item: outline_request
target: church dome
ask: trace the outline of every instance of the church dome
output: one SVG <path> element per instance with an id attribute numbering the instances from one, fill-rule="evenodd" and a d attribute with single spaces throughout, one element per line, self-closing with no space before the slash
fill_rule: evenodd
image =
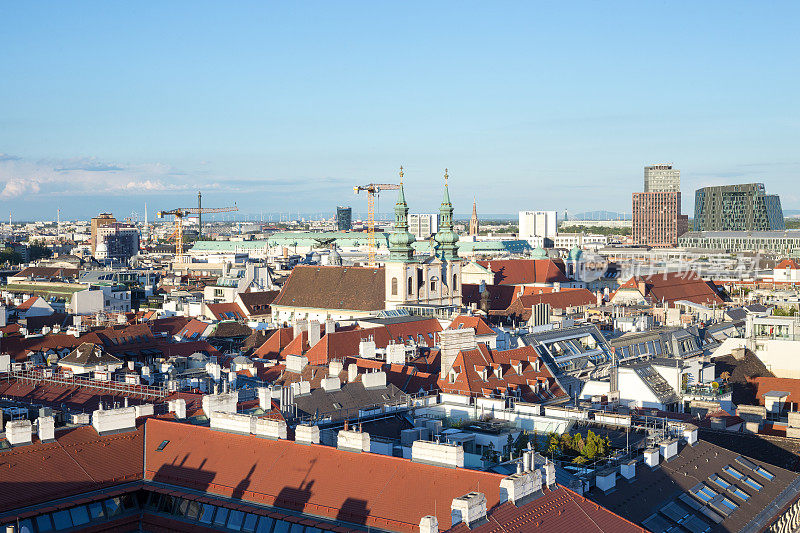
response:
<path id="1" fill-rule="evenodd" d="M 547 252 L 541 247 L 536 247 L 532 252 L 531 257 L 534 259 L 547 259 L 548 257 Z"/>
<path id="2" fill-rule="evenodd" d="M 568 258 L 569 260 L 578 261 L 580 258 L 583 252 L 581 248 L 576 245 L 576 246 L 571 249 L 568 254 Z"/>
<path id="3" fill-rule="evenodd" d="M 329 265 L 334 266 L 342 266 L 342 260 L 341 256 L 335 247 L 331 251 L 329 257 Z"/>

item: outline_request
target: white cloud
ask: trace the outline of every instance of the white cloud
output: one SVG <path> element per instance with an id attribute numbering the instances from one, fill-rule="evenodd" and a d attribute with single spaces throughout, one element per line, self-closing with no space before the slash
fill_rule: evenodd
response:
<path id="1" fill-rule="evenodd" d="M 95 158 L 78 158 L 63 160 L 32 160 L 4 154 L 0 159 L 0 198 L 10 199 L 68 195 L 79 196 L 114 196 L 154 192 L 176 192 L 189 190 L 194 187 L 188 182 L 188 175 L 162 163 L 153 163 L 133 165 L 102 161 Z"/>
<path id="2" fill-rule="evenodd" d="M 29 194 L 36 194 L 40 192 L 40 185 L 35 179 L 24 179 L 12 178 L 5 182 L 2 191 L 0 191 L 0 197 L 7 199 L 16 198 Z"/>

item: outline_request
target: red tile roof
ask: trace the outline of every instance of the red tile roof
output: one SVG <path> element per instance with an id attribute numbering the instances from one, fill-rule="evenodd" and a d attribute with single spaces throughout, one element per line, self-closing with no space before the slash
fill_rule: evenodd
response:
<path id="1" fill-rule="evenodd" d="M 450 383 L 449 376 L 440 376 L 438 384 L 442 391 L 468 395 L 475 394 L 487 395 L 487 390 L 494 395 L 504 391 L 519 391 L 525 401 L 540 402 L 567 396 L 532 346 L 528 346 L 504 351 L 492 350 L 480 342 L 477 348 L 472 350 L 462 350 L 456 357 L 453 367 L 457 372 L 454 383 Z M 480 371 L 485 368 L 487 372 L 485 381 Z M 535 362 L 539 360 L 539 371 L 535 370 Z M 496 370 L 500 371 L 499 375 L 494 374 Z"/>
<path id="2" fill-rule="evenodd" d="M 488 508 L 499 504 L 499 485 L 502 475 L 465 469 L 449 469 L 412 462 L 405 459 L 369 453 L 351 453 L 320 445 L 303 445 L 290 441 L 275 441 L 212 431 L 208 428 L 149 418 L 146 433 L 146 478 L 184 487 L 209 491 L 226 496 L 236 495 L 242 499 L 381 529 L 418 533 L 420 517 L 435 513 L 445 528 L 450 522 L 450 501 L 474 490 L 486 494 Z M 164 440 L 171 441 L 160 453 L 153 450 Z"/>
<path id="3" fill-rule="evenodd" d="M 384 348 L 392 342 L 399 343 L 407 343 L 410 335 L 417 344 L 432 347 L 436 341 L 436 333 L 443 331 L 437 319 L 431 319 L 379 326 L 374 328 L 347 330 L 340 330 L 333 333 L 324 335 L 319 343 L 310 349 L 304 354 L 312 364 L 326 364 L 332 360 L 347 357 L 353 357 L 359 355 L 359 344 L 362 339 L 373 338 L 377 348 Z M 288 346 L 285 352 L 289 351 Z"/>
<path id="4" fill-rule="evenodd" d="M 496 335 L 495 331 L 479 317 L 473 316 L 461 315 L 454 319 L 447 329 L 454 329 L 471 328 L 475 329 L 475 335 Z"/>
<path id="5" fill-rule="evenodd" d="M 532 306 L 542 303 L 549 304 L 552 309 L 565 309 L 573 307 L 582 307 L 596 305 L 597 298 L 592 292 L 586 289 L 569 289 L 556 292 L 548 292 L 540 294 L 530 294 L 517 297 L 507 309 L 501 312 L 496 311 L 491 314 L 497 315 L 508 316 L 514 315 L 526 320 L 530 319 Z"/>
<path id="6" fill-rule="evenodd" d="M 518 285 L 562 283 L 571 281 L 565 275 L 560 263 L 549 259 L 504 259 L 502 260 L 480 261 L 476 263 L 494 272 L 494 285 Z"/>
<path id="7" fill-rule="evenodd" d="M 218 320 L 245 320 L 246 316 L 237 303 L 218 303 L 216 304 L 207 304 L 206 306 L 208 309 L 214 316 Z"/>
<path id="8" fill-rule="evenodd" d="M 272 303 L 272 307 L 281 306 L 307 308 L 369 311 L 382 310 L 385 306 L 385 288 L 384 269 L 380 267 L 302 266 L 297 266 L 292 271 L 276 299 Z"/>
<path id="9" fill-rule="evenodd" d="M 188 323 L 179 331 L 177 335 L 182 338 L 187 339 L 196 338 L 203 334 L 210 324 L 196 319 L 193 319 Z"/>
<path id="10" fill-rule="evenodd" d="M 755 388 L 755 397 L 760 405 L 764 405 L 765 401 L 764 394 L 773 391 L 779 391 L 786 392 L 790 395 L 784 401 L 797 407 L 800 402 L 800 379 L 769 377 L 757 377 L 748 379 Z"/>
<path id="11" fill-rule="evenodd" d="M 605 532 L 624 533 L 646 533 L 646 529 L 636 525 L 603 507 L 559 485 L 555 490 L 547 492 L 542 496 L 527 505 L 517 506 L 511 503 L 505 503 L 491 510 L 488 515 L 488 522 L 470 529 L 463 522 L 446 531 L 449 533 L 525 533 L 529 532 L 546 533 L 579 532 L 584 533 Z"/>
<path id="12" fill-rule="evenodd" d="M 260 346 L 254 351 L 253 356 L 265 359 L 275 359 L 279 358 L 281 351 L 293 340 L 294 336 L 292 327 L 287 327 L 285 328 L 281 328 L 276 331 Z"/>
<path id="13" fill-rule="evenodd" d="M 688 272 L 667 272 L 645 276 L 633 277 L 622 285 L 614 294 L 616 295 L 619 291 L 632 290 L 638 291 L 643 297 L 655 303 L 665 302 L 672 305 L 677 301 L 684 300 L 699 304 L 708 305 L 724 303 L 713 282 L 706 282 L 694 271 Z"/>
<path id="14" fill-rule="evenodd" d="M 792 259 L 783 259 L 774 269 L 800 269 L 800 266 Z"/>
<path id="15" fill-rule="evenodd" d="M 488 292 L 486 301 L 488 308 L 483 311 L 500 310 L 505 310 L 511 303 L 516 295 L 517 288 L 509 285 L 487 285 L 484 289 Z M 482 295 L 480 291 L 480 285 L 476 284 L 465 284 L 462 285 L 462 302 L 466 306 L 476 305 L 478 309 L 482 309 L 481 305 L 482 301 Z"/>
<path id="16" fill-rule="evenodd" d="M 45 502 L 141 479 L 143 475 L 143 426 L 135 431 L 100 437 L 90 425 L 66 430 L 56 430 L 56 442 L 44 443 L 36 441 L 32 444 L 2 452 L 0 456 L 0 512 Z"/>
<path id="17" fill-rule="evenodd" d="M 33 296 L 27 299 L 27 300 L 16 307 L 16 309 L 23 311 L 30 309 L 30 307 L 41 297 L 37 296 Z"/>

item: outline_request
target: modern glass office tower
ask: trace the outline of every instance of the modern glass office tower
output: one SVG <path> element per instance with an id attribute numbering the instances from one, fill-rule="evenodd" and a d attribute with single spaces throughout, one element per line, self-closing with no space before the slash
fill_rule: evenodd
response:
<path id="1" fill-rule="evenodd" d="M 763 183 L 752 183 L 701 188 L 696 191 L 694 226 L 695 231 L 765 231 L 786 230 L 779 195 L 767 195 Z"/>

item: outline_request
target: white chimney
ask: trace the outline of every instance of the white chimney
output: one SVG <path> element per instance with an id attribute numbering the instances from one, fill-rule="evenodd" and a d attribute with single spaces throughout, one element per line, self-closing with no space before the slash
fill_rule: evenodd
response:
<path id="1" fill-rule="evenodd" d="M 54 430 L 55 428 L 55 421 L 54 417 L 50 416 L 44 417 L 39 417 L 37 421 L 39 441 L 44 442 L 50 442 L 55 440 Z"/>
<path id="2" fill-rule="evenodd" d="M 660 443 L 660 447 L 661 453 L 665 461 L 668 461 L 677 454 L 678 450 L 678 438 L 674 438 Z"/>
<path id="3" fill-rule="evenodd" d="M 95 410 L 92 415 L 92 424 L 96 431 L 101 435 L 118 432 L 135 430 L 136 413 L 134 407 L 126 407 L 117 409 L 105 410 Z"/>
<path id="4" fill-rule="evenodd" d="M 353 382 L 357 379 L 358 373 L 358 368 L 357 364 L 353 363 L 350 363 L 347 368 L 348 372 L 348 382 L 352 383 Z"/>
<path id="5" fill-rule="evenodd" d="M 659 464 L 659 460 L 660 450 L 657 448 L 649 448 L 644 451 L 644 459 L 645 463 L 651 468 L 655 468 Z"/>
<path id="6" fill-rule="evenodd" d="M 371 339 L 361 339 L 359 345 L 359 358 L 375 359 L 376 355 L 376 346 L 374 340 L 370 338 Z"/>
<path id="7" fill-rule="evenodd" d="M 698 430 L 697 426 L 690 424 L 685 424 L 683 432 L 684 437 L 689 445 L 692 446 L 696 444 L 698 439 Z"/>
<path id="8" fill-rule="evenodd" d="M 608 468 L 597 473 L 595 482 L 597 487 L 604 492 L 607 492 L 615 487 L 616 481 L 616 469 L 612 468 Z"/>
<path id="9" fill-rule="evenodd" d="M 332 319 L 327 319 L 325 322 L 325 332 L 326 334 L 333 333 L 336 331 L 336 322 Z"/>
<path id="10" fill-rule="evenodd" d="M 297 373 L 301 373 L 304 368 L 308 365 L 308 358 L 304 356 L 298 355 L 287 355 L 286 360 L 286 370 L 290 372 Z"/>
<path id="11" fill-rule="evenodd" d="M 547 461 L 543 467 L 544 471 L 544 480 L 548 488 L 551 488 L 556 482 L 556 475 L 555 466 L 553 462 Z"/>
<path id="12" fill-rule="evenodd" d="M 32 423 L 28 420 L 16 420 L 14 421 L 10 421 L 6 426 L 6 438 L 11 446 L 17 445 L 30 444 L 32 441 Z"/>
<path id="13" fill-rule="evenodd" d="M 534 492 L 533 477 L 530 472 L 523 472 L 503 478 L 500 483 L 500 502 L 510 501 L 516 505 L 521 504 L 523 499 Z"/>
<path id="14" fill-rule="evenodd" d="M 451 506 L 452 527 L 463 522 L 470 528 L 486 519 L 487 511 L 485 494 L 477 492 L 471 492 L 466 495 L 459 497 L 453 499 Z"/>
<path id="15" fill-rule="evenodd" d="M 334 377 L 338 376 L 343 370 L 343 363 L 340 361 L 330 361 L 329 366 L 328 373 L 329 377 Z"/>
<path id="16" fill-rule="evenodd" d="M 620 474 L 627 480 L 632 480 L 635 476 L 636 465 L 637 461 L 634 459 L 626 462 L 620 465 Z"/>
<path id="17" fill-rule="evenodd" d="M 174 413 L 176 419 L 186 419 L 186 401 L 182 398 L 170 400 L 168 406 L 169 412 Z"/>
<path id="18" fill-rule="evenodd" d="M 314 346 L 320 341 L 321 337 L 321 326 L 319 321 L 313 320 L 309 322 L 308 337 L 308 343 L 310 347 Z"/>
<path id="19" fill-rule="evenodd" d="M 434 516 L 428 515 L 421 518 L 419 526 L 419 533 L 439 533 L 438 519 Z"/>
<path id="20" fill-rule="evenodd" d="M 264 410 L 267 411 L 271 410 L 272 406 L 272 396 L 270 388 L 266 387 L 260 387 L 256 390 L 258 391 L 259 407 Z"/>
<path id="21" fill-rule="evenodd" d="M 340 381 L 338 377 L 330 377 L 324 378 L 321 382 L 321 387 L 326 391 L 337 391 L 341 389 Z"/>
<path id="22" fill-rule="evenodd" d="M 344 450 L 358 452 L 369 452 L 371 446 L 369 433 L 352 430 L 339 430 L 337 437 L 337 448 L 340 450 Z"/>
<path id="23" fill-rule="evenodd" d="M 293 326 L 293 338 L 295 338 L 303 332 L 308 330 L 308 321 L 304 319 L 300 319 L 295 322 Z"/>
<path id="24" fill-rule="evenodd" d="M 318 426 L 313 425 L 298 425 L 295 429 L 295 441 L 304 444 L 320 444 L 320 430 Z"/>
<path id="25" fill-rule="evenodd" d="M 381 371 L 382 372 L 375 372 L 367 373 L 362 375 L 362 383 L 365 389 L 369 389 L 382 388 L 386 387 L 387 383 L 387 377 L 386 373 Z"/>

